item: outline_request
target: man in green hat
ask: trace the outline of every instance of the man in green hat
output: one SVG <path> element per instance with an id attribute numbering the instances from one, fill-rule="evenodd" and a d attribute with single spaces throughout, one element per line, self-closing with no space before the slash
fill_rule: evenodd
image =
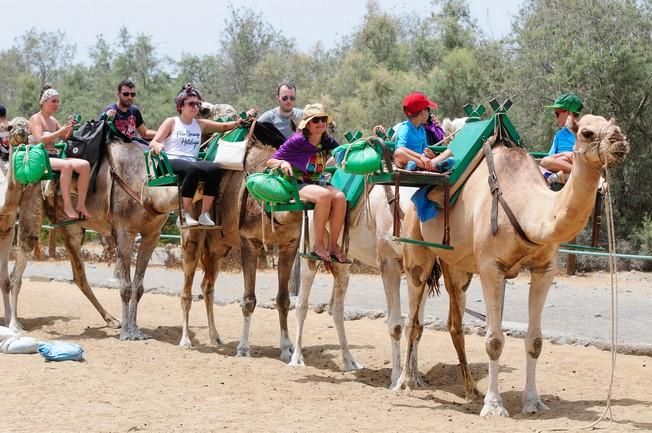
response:
<path id="1" fill-rule="evenodd" d="M 547 157 L 541 159 L 541 166 L 548 170 L 544 175 L 549 182 L 559 182 L 564 183 L 572 167 L 572 153 L 575 142 L 575 134 L 565 126 L 569 116 L 578 117 L 583 105 L 581 99 L 576 95 L 572 93 L 567 93 L 558 97 L 553 104 L 545 107 L 553 109 L 560 129 L 556 133 Z"/>

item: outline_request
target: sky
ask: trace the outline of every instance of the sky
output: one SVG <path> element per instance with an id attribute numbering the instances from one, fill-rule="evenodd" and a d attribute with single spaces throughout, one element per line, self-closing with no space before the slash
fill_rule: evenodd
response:
<path id="1" fill-rule="evenodd" d="M 15 38 L 33 27 L 40 31 L 65 31 L 67 42 L 76 44 L 77 61 L 88 61 L 88 48 L 94 45 L 98 34 L 102 34 L 109 43 L 114 42 L 121 27 L 126 26 L 131 35 L 143 34 L 150 35 L 159 55 L 178 59 L 183 52 L 195 55 L 215 54 L 219 46 L 220 30 L 229 14 L 229 6 L 244 7 L 260 13 L 265 21 L 295 41 L 300 50 L 307 51 L 319 41 L 326 49 L 333 48 L 342 37 L 351 34 L 361 24 L 366 8 L 366 0 L 327 0 L 322 3 L 308 0 L 196 0 L 171 2 L 167 0 L 136 0 L 121 2 L 100 2 L 89 0 L 18 0 L 3 5 L 3 21 L 1 29 L 0 51 L 14 46 Z M 467 0 L 473 17 L 488 37 L 498 39 L 510 33 L 512 16 L 517 13 L 522 0 Z M 430 0 L 378 0 L 382 9 L 392 14 L 417 13 L 424 16 L 423 7 L 432 8 Z"/>

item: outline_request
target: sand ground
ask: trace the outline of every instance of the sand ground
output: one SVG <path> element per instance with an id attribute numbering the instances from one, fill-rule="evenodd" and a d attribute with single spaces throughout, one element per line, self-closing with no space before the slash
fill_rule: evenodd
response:
<path id="1" fill-rule="evenodd" d="M 103 321 L 74 285 L 62 282 L 24 281 L 20 298 L 20 315 L 27 334 L 43 340 L 61 339 L 81 344 L 88 354 L 85 362 L 46 363 L 40 355 L 0 355 L 3 396 L 0 408 L 0 432 L 212 432 L 216 431 L 281 432 L 528 432 L 546 428 L 578 428 L 595 420 L 605 408 L 611 364 L 610 353 L 596 348 L 545 343 L 537 371 L 539 392 L 552 411 L 535 415 L 521 415 L 521 391 L 525 376 L 523 340 L 508 337 L 502 358 L 501 391 L 511 418 L 479 418 L 482 401 L 466 402 L 453 346 L 447 333 L 426 329 L 421 343 L 419 357 L 420 369 L 429 384 L 424 388 L 394 392 L 388 390 L 391 353 L 384 320 L 365 319 L 345 322 L 353 356 L 366 367 L 356 372 L 341 372 L 342 363 L 336 333 L 330 316 L 309 311 L 304 338 L 306 368 L 289 367 L 278 359 L 278 318 L 275 310 L 257 308 L 251 330 L 252 358 L 234 357 L 241 326 L 241 311 L 237 304 L 216 307 L 217 327 L 225 343 L 222 347 L 207 346 L 208 336 L 203 302 L 194 302 L 190 320 L 193 349 L 179 349 L 181 311 L 178 297 L 146 293 L 139 308 L 139 324 L 153 339 L 136 342 L 123 342 L 116 338 L 119 331 L 105 327 Z M 608 431 L 652 431 L 652 359 L 647 356 L 618 355 L 612 398 L 614 422 Z M 480 391 L 487 388 L 487 361 L 482 336 L 467 335 L 467 354 Z M 99 299 L 116 317 L 120 316 L 120 301 L 117 290 L 94 288 Z M 289 316 L 291 337 L 295 335 L 294 311 Z"/>

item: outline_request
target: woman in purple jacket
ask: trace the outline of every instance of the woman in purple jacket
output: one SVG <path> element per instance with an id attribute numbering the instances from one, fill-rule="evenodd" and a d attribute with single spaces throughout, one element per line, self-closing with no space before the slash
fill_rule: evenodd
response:
<path id="1" fill-rule="evenodd" d="M 299 181 L 299 195 L 301 200 L 314 203 L 314 232 L 315 241 L 312 254 L 327 262 L 334 261 L 341 263 L 351 263 L 339 247 L 338 242 L 344 223 L 346 211 L 346 201 L 343 192 L 328 184 L 323 176 L 323 172 L 326 160 L 331 150 L 338 146 L 337 141 L 327 134 L 328 125 L 332 120 L 328 115 L 321 104 L 308 104 L 304 110 L 302 119 L 295 134 L 289 137 L 285 143 L 275 152 L 267 162 L 267 166 L 271 168 L 280 168 L 286 175 L 291 175 L 295 172 L 301 177 Z M 330 241 L 329 248 L 325 248 L 324 237 L 327 222 L 329 226 Z"/>

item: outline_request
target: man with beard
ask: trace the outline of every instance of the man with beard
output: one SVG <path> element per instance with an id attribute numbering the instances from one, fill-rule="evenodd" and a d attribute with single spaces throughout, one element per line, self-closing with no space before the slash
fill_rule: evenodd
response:
<path id="1" fill-rule="evenodd" d="M 278 137 L 280 141 L 279 146 L 283 142 L 295 132 L 297 124 L 301 121 L 303 114 L 303 110 L 295 108 L 296 96 L 296 88 L 292 83 L 284 82 L 278 86 L 277 95 L 278 106 L 270 110 L 263 113 L 257 120 L 258 124 L 263 124 L 274 127 L 283 137 Z"/>
<path id="2" fill-rule="evenodd" d="M 151 140 L 157 132 L 146 127 L 141 113 L 139 109 L 134 103 L 136 92 L 135 83 L 130 79 L 125 79 L 118 84 L 117 89 L 117 93 L 118 101 L 105 107 L 103 111 L 108 118 L 112 118 L 117 129 L 128 138 L 144 145 L 149 146 L 147 140 Z"/>

